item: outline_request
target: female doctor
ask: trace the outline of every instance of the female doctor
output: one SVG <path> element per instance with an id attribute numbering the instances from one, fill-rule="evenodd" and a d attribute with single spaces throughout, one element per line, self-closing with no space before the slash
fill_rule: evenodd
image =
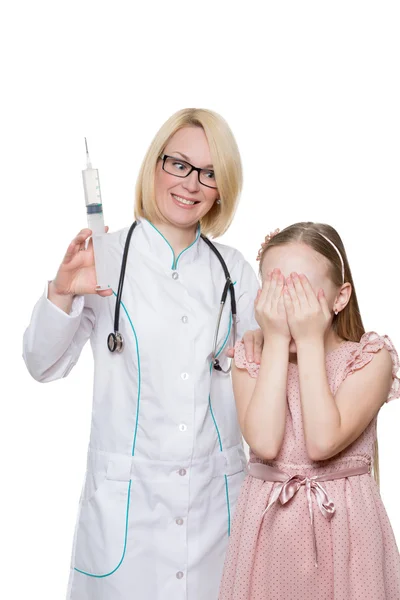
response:
<path id="1" fill-rule="evenodd" d="M 218 258 L 200 234 L 217 238 L 228 229 L 236 208 L 242 180 L 240 156 L 231 131 L 222 117 L 208 110 L 187 109 L 174 114 L 158 132 L 145 156 L 137 183 L 135 211 L 137 225 L 130 237 L 118 329 L 123 339 L 123 352 L 110 352 L 106 341 L 113 328 L 118 284 L 128 229 L 106 235 L 110 290 L 97 293 L 92 246 L 86 243 L 92 231 L 84 228 L 71 243 L 56 276 L 36 305 L 24 339 L 24 359 L 31 374 L 37 381 L 46 382 L 67 376 L 77 361 L 84 345 L 90 338 L 95 366 L 92 424 L 85 477 L 73 547 L 68 600 L 216 600 L 232 518 L 246 463 L 239 430 L 225 348 L 231 341 L 232 319 L 229 293 L 222 315 L 213 356 L 215 332 L 226 276 Z M 252 311 L 259 283 L 252 269 L 236 249 L 216 243 L 234 285 L 237 307 L 237 335 L 257 327 Z M 216 353 L 222 370 L 212 368 Z"/>

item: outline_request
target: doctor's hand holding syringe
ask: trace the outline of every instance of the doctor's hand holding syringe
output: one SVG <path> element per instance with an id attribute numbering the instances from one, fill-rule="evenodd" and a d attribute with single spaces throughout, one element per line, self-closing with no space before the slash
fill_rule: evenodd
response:
<path id="1" fill-rule="evenodd" d="M 100 290 L 97 289 L 97 281 L 93 245 L 93 241 L 91 237 L 86 249 L 86 243 L 88 239 L 92 234 L 91 229 L 83 229 L 72 241 L 69 245 L 65 255 L 54 280 L 50 282 L 48 290 L 48 299 L 66 313 L 70 312 L 74 296 L 79 295 L 92 294 L 96 293 L 101 296 L 108 296 L 113 294 L 112 289 Z M 108 232 L 108 226 L 104 229 Z"/>
<path id="2" fill-rule="evenodd" d="M 104 236 L 109 228 L 104 226 L 102 203 L 98 170 L 92 167 L 85 137 L 87 168 L 82 172 L 88 223 L 90 229 L 83 229 L 72 241 L 69 246 L 55 278 L 49 285 L 48 292 L 48 299 L 68 314 L 72 306 L 73 297 L 77 295 L 94 294 L 96 293 L 101 296 L 107 296 L 112 295 L 112 290 L 107 286 L 105 266 L 104 245 Z M 88 244 L 87 240 L 92 236 Z"/>

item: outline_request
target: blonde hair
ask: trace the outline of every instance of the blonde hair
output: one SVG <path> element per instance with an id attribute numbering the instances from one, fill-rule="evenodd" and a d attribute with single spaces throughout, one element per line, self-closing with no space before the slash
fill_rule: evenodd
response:
<path id="1" fill-rule="evenodd" d="M 156 134 L 144 158 L 139 174 L 136 186 L 135 211 L 135 218 L 143 217 L 151 221 L 164 220 L 156 203 L 154 186 L 156 166 L 158 161 L 170 139 L 177 131 L 185 127 L 200 127 L 204 130 L 209 146 L 219 194 L 220 204 L 215 203 L 208 213 L 201 220 L 200 225 L 203 234 L 213 237 L 218 237 L 225 233 L 231 223 L 236 210 L 242 186 L 242 169 L 239 151 L 234 137 L 226 121 L 218 114 L 210 110 L 190 108 L 178 111 L 168 119 Z"/>
<path id="2" fill-rule="evenodd" d="M 365 331 L 360 312 L 352 275 L 343 242 L 335 229 L 327 224 L 308 222 L 301 222 L 292 225 L 273 235 L 260 252 L 260 271 L 261 273 L 263 260 L 267 252 L 273 247 L 286 245 L 292 243 L 304 243 L 327 259 L 329 263 L 329 274 L 333 283 L 339 287 L 345 282 L 349 282 L 353 290 L 347 306 L 333 318 L 332 326 L 337 335 L 344 340 L 359 342 Z M 379 462 L 377 437 L 375 436 L 373 467 L 374 478 L 379 486 Z M 342 272 L 342 262 L 334 247 L 335 245 L 343 260 L 344 272 L 344 282 Z"/>

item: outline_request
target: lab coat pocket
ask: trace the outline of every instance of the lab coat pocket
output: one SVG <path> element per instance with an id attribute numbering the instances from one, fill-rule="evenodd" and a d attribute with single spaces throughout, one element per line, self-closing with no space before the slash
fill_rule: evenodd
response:
<path id="1" fill-rule="evenodd" d="M 98 487 L 91 485 L 91 478 L 95 476 L 90 473 L 88 491 L 88 497 L 83 496 L 80 511 L 76 540 L 74 568 L 83 574 L 94 577 L 105 577 L 115 572 L 124 560 L 127 538 L 129 504 L 131 481 L 109 479 L 106 475 Z"/>
<path id="2" fill-rule="evenodd" d="M 93 471 L 89 470 L 86 472 L 85 481 L 81 496 L 80 504 L 82 506 L 86 504 L 93 499 L 95 495 L 101 486 L 104 482 L 106 478 L 106 471 Z"/>

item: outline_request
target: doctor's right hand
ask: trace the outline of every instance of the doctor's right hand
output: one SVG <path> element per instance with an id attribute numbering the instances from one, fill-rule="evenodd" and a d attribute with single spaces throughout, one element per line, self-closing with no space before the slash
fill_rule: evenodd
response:
<path id="1" fill-rule="evenodd" d="M 96 291 L 96 283 L 97 285 L 94 257 L 93 243 L 91 238 L 86 249 L 86 242 L 92 233 L 90 229 L 83 229 L 72 241 L 69 246 L 55 278 L 49 285 L 48 295 L 48 299 L 69 314 L 71 308 L 73 297 L 77 295 L 94 294 L 96 293 L 101 296 L 108 296 L 113 294 L 112 290 Z"/>

